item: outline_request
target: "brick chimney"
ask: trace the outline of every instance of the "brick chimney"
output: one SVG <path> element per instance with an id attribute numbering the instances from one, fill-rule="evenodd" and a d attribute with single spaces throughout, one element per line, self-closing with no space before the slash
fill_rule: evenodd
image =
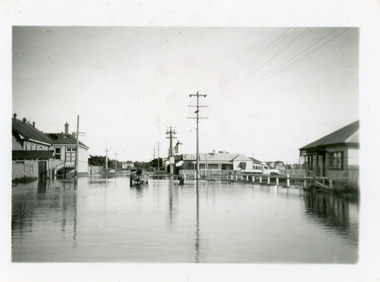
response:
<path id="1" fill-rule="evenodd" d="M 64 126 L 65 126 L 65 134 L 69 134 L 69 124 L 66 122 Z"/>
<path id="2" fill-rule="evenodd" d="M 13 115 L 14 119 L 16 119 L 17 115 L 15 112 Z"/>
<path id="3" fill-rule="evenodd" d="M 27 120 L 24 116 L 23 121 L 25 124 Z"/>
<path id="4" fill-rule="evenodd" d="M 34 128 L 35 126 L 35 122 L 33 120 L 32 125 Z"/>

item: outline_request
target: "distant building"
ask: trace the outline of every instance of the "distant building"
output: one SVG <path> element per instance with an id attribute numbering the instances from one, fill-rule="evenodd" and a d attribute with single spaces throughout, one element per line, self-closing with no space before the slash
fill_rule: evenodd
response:
<path id="1" fill-rule="evenodd" d="M 343 177 L 348 177 L 356 181 L 358 180 L 359 168 L 359 163 L 358 159 L 359 155 L 359 121 L 356 121 L 303 147 L 299 149 L 300 151 L 300 155 L 304 157 L 306 169 L 309 176 Z"/>
<path id="2" fill-rule="evenodd" d="M 15 113 L 12 120 L 12 180 L 25 177 L 36 178 L 43 180 L 53 176 L 52 168 L 53 166 L 53 154 L 51 146 L 52 140 L 42 132 L 37 129 L 34 122 L 32 124 L 24 118 L 22 121 L 17 119 L 17 115 Z"/>
<path id="3" fill-rule="evenodd" d="M 131 161 L 125 161 L 127 162 L 122 162 L 122 170 L 129 170 L 133 168 L 134 168 L 134 163 Z"/>
<path id="4" fill-rule="evenodd" d="M 223 152 L 225 151 L 220 151 L 217 153 L 215 152 L 199 154 L 199 162 L 200 174 L 203 175 L 207 173 L 214 173 L 216 174 L 230 171 L 239 170 L 251 170 L 253 167 L 253 159 L 249 158 L 242 154 Z M 196 169 L 196 154 L 183 154 L 182 159 L 176 163 L 176 166 L 180 166 L 183 171 L 190 173 L 194 172 Z"/>
<path id="5" fill-rule="evenodd" d="M 56 173 L 66 176 L 68 174 L 73 174 L 75 169 L 75 160 L 77 156 L 76 150 L 77 140 L 74 134 L 69 134 L 69 124 L 67 123 L 63 126 L 65 126 L 65 132 L 57 133 L 49 133 L 45 134 L 52 140 L 52 148 L 54 151 L 54 160 L 53 165 Z M 78 171 L 78 175 L 88 175 L 88 153 L 89 147 L 79 141 L 79 150 Z"/>

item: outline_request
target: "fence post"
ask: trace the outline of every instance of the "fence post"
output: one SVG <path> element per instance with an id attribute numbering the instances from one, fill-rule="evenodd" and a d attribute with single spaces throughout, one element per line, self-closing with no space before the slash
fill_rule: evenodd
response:
<path id="1" fill-rule="evenodd" d="M 287 187 L 291 186 L 290 185 L 289 173 L 288 175 L 287 173 Z"/>
<path id="2" fill-rule="evenodd" d="M 333 180 L 331 179 L 329 179 L 329 187 L 332 188 L 333 188 Z"/>
<path id="3" fill-rule="evenodd" d="M 276 185 L 279 185 L 279 177 L 277 175 L 276 180 Z"/>
<path id="4" fill-rule="evenodd" d="M 255 176 L 252 176 L 252 181 L 254 184 L 255 180 Z"/>
<path id="5" fill-rule="evenodd" d="M 261 184 L 262 182 L 262 176 L 260 176 L 259 181 Z"/>
<path id="6" fill-rule="evenodd" d="M 304 188 L 307 188 L 307 182 L 306 177 L 305 175 L 304 184 Z"/>
<path id="7" fill-rule="evenodd" d="M 267 179 L 267 184 L 270 184 L 270 176 L 268 176 Z"/>

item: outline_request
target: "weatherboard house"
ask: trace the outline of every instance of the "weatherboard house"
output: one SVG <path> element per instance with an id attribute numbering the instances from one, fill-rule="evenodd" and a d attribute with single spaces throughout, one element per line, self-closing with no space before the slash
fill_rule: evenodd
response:
<path id="1" fill-rule="evenodd" d="M 65 126 L 65 132 L 57 133 L 45 133 L 52 141 L 52 149 L 54 152 L 54 159 L 53 164 L 55 172 L 60 175 L 64 176 L 68 176 L 74 174 L 76 157 L 77 157 L 76 148 L 77 144 L 77 140 L 74 134 L 69 134 L 69 124 L 67 123 L 63 126 Z M 89 147 L 79 141 L 79 148 L 78 171 L 78 176 L 88 175 L 88 153 Z"/>
<path id="2" fill-rule="evenodd" d="M 356 182 L 358 181 L 359 175 L 359 121 L 356 121 L 305 146 L 299 149 L 300 151 L 300 155 L 304 157 L 307 172 L 309 176 L 322 176 L 334 178 L 344 177 Z"/>
<path id="3" fill-rule="evenodd" d="M 214 151 L 211 153 L 207 153 L 199 154 L 199 160 L 200 174 L 203 175 L 210 173 L 221 174 L 236 170 L 253 170 L 253 159 L 249 158 L 242 154 L 234 153 L 230 153 L 223 151 L 216 152 Z M 191 173 L 196 170 L 196 154 L 183 154 L 181 161 L 177 163 L 177 166 L 180 165 L 182 170 L 186 173 L 186 172 Z"/>
<path id="4" fill-rule="evenodd" d="M 31 123 L 25 118 L 22 120 L 18 120 L 15 113 L 12 119 L 12 180 L 24 178 L 24 177 L 31 178 L 38 178 L 40 181 L 53 176 L 53 152 L 51 149 L 51 144 L 52 140 L 42 132 L 35 127 L 35 122 Z"/>

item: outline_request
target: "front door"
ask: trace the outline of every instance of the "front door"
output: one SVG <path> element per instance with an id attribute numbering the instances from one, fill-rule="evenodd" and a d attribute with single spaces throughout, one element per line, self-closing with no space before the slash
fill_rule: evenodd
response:
<path id="1" fill-rule="evenodd" d="M 317 154 L 317 161 L 316 172 L 316 176 L 324 177 L 325 175 L 325 154 Z"/>
<path id="2" fill-rule="evenodd" d="M 39 181 L 45 181 L 46 179 L 46 162 L 44 161 L 39 161 L 38 164 L 38 175 Z"/>

